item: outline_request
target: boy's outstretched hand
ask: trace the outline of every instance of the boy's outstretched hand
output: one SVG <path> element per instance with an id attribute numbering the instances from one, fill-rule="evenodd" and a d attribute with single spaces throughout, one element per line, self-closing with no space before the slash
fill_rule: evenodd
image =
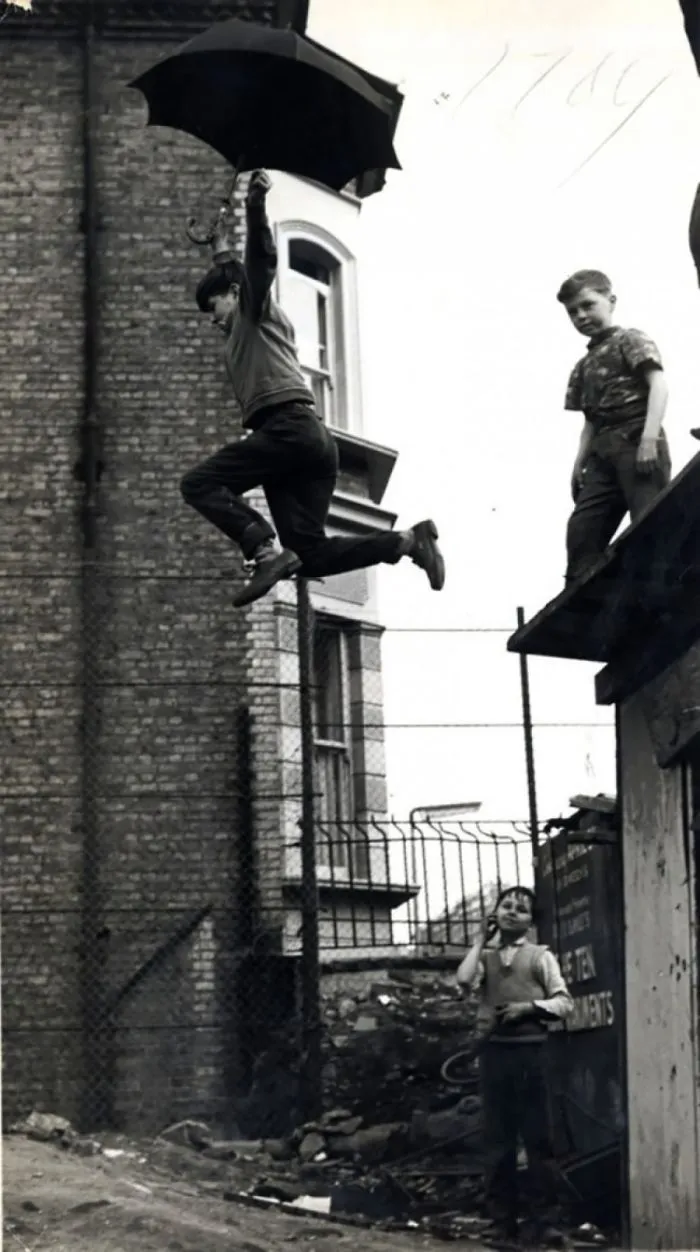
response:
<path id="1" fill-rule="evenodd" d="M 272 187 L 272 182 L 266 171 L 258 169 L 253 171 L 250 178 L 248 187 L 247 198 L 248 204 L 253 205 L 263 205 L 266 196 Z"/>

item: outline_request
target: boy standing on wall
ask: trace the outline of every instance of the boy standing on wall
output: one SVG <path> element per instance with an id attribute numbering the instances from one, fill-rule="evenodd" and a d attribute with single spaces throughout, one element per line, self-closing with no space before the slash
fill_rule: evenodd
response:
<path id="1" fill-rule="evenodd" d="M 660 354 L 656 344 L 643 332 L 614 325 L 616 300 L 609 277 L 596 269 L 575 272 L 562 285 L 557 295 L 576 329 L 589 339 L 588 350 L 571 372 L 564 407 L 584 414 L 584 423 L 572 476 L 572 493 L 575 505 L 567 527 L 567 584 L 583 576 L 602 555 L 627 511 L 634 522 L 671 480 L 670 454 L 662 426 L 669 392 Z"/>

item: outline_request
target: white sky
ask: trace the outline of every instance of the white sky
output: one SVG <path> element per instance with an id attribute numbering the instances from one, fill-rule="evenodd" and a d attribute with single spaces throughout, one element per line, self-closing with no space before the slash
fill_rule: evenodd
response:
<path id="1" fill-rule="evenodd" d="M 518 603 L 531 615 L 562 589 L 570 475 L 580 419 L 561 410 L 567 373 L 586 347 L 553 298 L 563 277 L 578 267 L 603 268 L 615 281 L 620 322 L 642 328 L 659 340 L 672 390 L 667 423 L 676 473 L 698 449 L 687 430 L 699 422 L 695 365 L 700 329 L 700 297 L 686 239 L 690 206 L 700 175 L 700 85 L 673 0 L 475 0 L 311 0 L 309 34 L 402 87 L 406 97 L 396 144 L 403 171 L 390 174 L 386 190 L 364 203 L 360 266 L 366 434 L 401 451 L 385 500 L 404 525 L 432 514 L 440 526 L 448 568 L 447 585 L 438 597 L 414 568 L 404 566 L 380 573 L 382 621 L 389 627 L 460 628 L 512 626 Z M 505 652 L 506 634 L 387 633 L 384 644 L 387 723 L 520 722 L 518 660 Z M 489 818 L 524 817 L 527 811 L 522 732 L 491 729 L 387 730 L 391 811 L 404 817 L 412 806 L 480 799 Z M 610 729 L 541 729 L 535 742 L 540 816 L 561 812 L 576 792 L 615 790 L 614 741 Z M 612 709 L 596 709 L 593 688 L 596 666 L 535 658 L 530 662 L 534 722 L 612 722 Z"/>

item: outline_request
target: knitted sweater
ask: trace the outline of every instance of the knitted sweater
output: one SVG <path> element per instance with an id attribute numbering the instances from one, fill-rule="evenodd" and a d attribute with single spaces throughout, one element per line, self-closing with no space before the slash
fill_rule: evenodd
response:
<path id="1" fill-rule="evenodd" d="M 545 946 L 528 942 L 515 948 L 511 962 L 507 967 L 503 964 L 500 950 L 485 949 L 481 957 L 484 975 L 480 990 L 481 1000 L 477 1018 L 479 1030 L 490 1029 L 490 1038 L 495 1042 L 543 1042 L 547 1035 L 547 1027 L 544 1021 L 538 1019 L 536 1012 L 513 1023 L 496 1024 L 495 1011 L 497 1006 L 518 1002 L 529 1002 L 546 998 L 547 990 L 538 969 L 542 954 L 547 950 Z"/>
<path id="2" fill-rule="evenodd" d="M 270 294 L 277 267 L 277 251 L 264 206 L 260 204 L 249 205 L 247 209 L 247 235 L 244 271 L 238 302 L 233 314 L 225 349 L 225 362 L 237 401 L 242 413 L 244 427 L 256 429 L 256 414 L 270 406 L 296 402 L 313 406 L 315 400 L 300 367 L 292 323 Z"/>

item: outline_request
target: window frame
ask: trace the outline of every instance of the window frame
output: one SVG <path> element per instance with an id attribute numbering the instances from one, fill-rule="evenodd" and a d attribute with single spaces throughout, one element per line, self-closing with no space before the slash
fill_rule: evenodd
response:
<path id="1" fill-rule="evenodd" d="M 332 314 L 333 360 L 330 369 L 331 416 L 328 425 L 338 431 L 362 435 L 362 389 L 356 257 L 340 240 L 322 228 L 303 220 L 282 220 L 276 224 L 276 239 L 279 259 L 276 289 L 277 299 L 284 310 L 291 277 L 313 283 L 313 279 L 292 268 L 290 252 L 294 242 L 305 244 L 327 256 L 332 277 L 336 280 L 330 284 L 329 310 Z M 314 367 L 303 366 L 312 374 Z"/>
<path id="2" fill-rule="evenodd" d="M 294 268 L 288 255 L 289 269 L 294 278 L 289 281 L 304 284 L 325 300 L 326 341 L 324 345 L 319 337 L 319 351 L 324 347 L 328 359 L 326 367 L 310 365 L 304 361 L 300 351 L 300 359 L 304 373 L 311 378 L 311 388 L 316 397 L 316 388 L 314 384 L 319 384 L 321 391 L 321 402 L 317 404 L 319 415 L 330 426 L 338 426 L 333 419 L 336 415 L 338 388 L 336 384 L 338 345 L 343 339 L 342 321 L 337 315 L 337 307 L 339 292 L 332 278 L 338 267 L 334 266 L 330 273 L 330 281 L 326 284 Z M 288 243 L 289 253 L 295 240 L 293 237 Z"/>
<path id="3" fill-rule="evenodd" d="M 342 721 L 342 738 L 323 738 L 318 731 L 318 705 L 314 698 L 314 750 L 316 777 L 322 796 L 324 783 L 323 776 L 329 764 L 335 775 L 336 798 L 342 811 L 344 788 L 350 810 L 346 818 L 319 816 L 318 827 L 330 829 L 331 837 L 318 840 L 316 857 L 318 869 L 333 876 L 348 876 L 354 880 L 366 880 L 369 875 L 367 851 L 363 841 L 356 836 L 356 796 L 355 783 L 356 763 L 350 715 L 351 691 L 348 624 L 345 620 L 323 614 L 316 617 L 315 631 L 325 632 L 332 637 L 339 650 L 340 707 L 339 711 Z M 317 638 L 314 634 L 314 659 L 313 680 L 316 687 L 318 678 L 317 659 Z M 347 783 L 338 785 L 338 770 L 347 769 Z M 337 839 L 333 837 L 336 824 L 338 833 Z"/>

